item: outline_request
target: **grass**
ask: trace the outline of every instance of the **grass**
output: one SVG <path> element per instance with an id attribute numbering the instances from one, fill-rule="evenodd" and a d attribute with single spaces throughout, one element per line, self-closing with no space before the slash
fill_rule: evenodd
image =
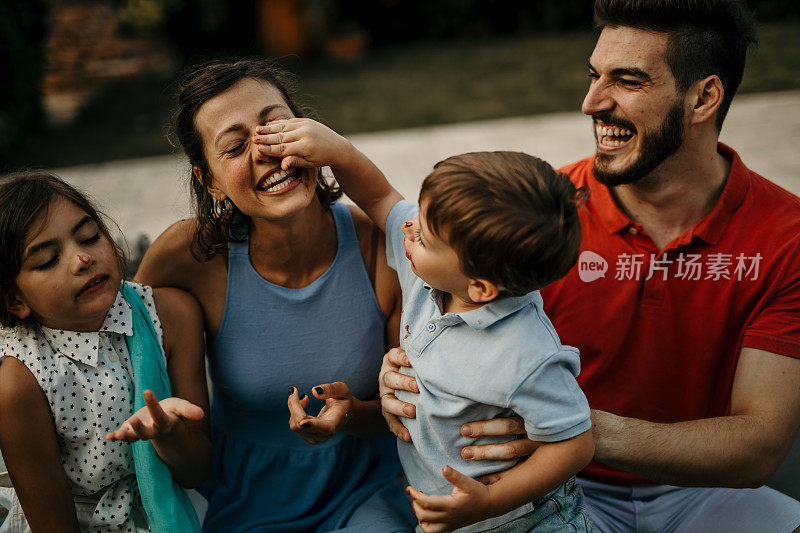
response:
<path id="1" fill-rule="evenodd" d="M 585 33 L 560 36 L 530 37 L 410 45 L 373 52 L 359 65 L 343 65 L 329 60 L 297 70 L 303 82 L 303 92 L 309 95 L 312 107 L 317 109 L 322 120 L 343 133 L 371 131 L 576 109 L 586 86 L 585 64 L 594 43 L 594 35 Z"/>
<path id="2" fill-rule="evenodd" d="M 554 35 L 482 38 L 465 41 L 433 42 L 400 45 L 368 52 L 360 62 L 350 63 L 328 59 L 309 60 L 289 59 L 284 65 L 297 75 L 301 103 L 307 104 L 324 123 L 345 134 L 544 113 L 577 110 L 587 88 L 586 63 L 596 39 L 591 32 Z M 173 87 L 173 78 L 148 78 L 108 86 L 87 106 L 73 124 L 30 135 L 25 147 L 2 166 L 8 169 L 20 166 L 61 166 L 170 153 L 172 149 L 165 136 Z M 751 54 L 740 93 L 800 89 L 800 20 L 764 24 L 759 29 L 760 46 Z"/>

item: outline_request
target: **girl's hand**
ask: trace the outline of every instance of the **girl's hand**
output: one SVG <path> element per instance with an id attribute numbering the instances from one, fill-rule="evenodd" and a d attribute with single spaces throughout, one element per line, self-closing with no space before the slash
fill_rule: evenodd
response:
<path id="1" fill-rule="evenodd" d="M 203 409 L 181 398 L 172 397 L 159 401 L 151 390 L 145 390 L 143 394 L 146 406 L 141 408 L 129 418 L 115 431 L 106 434 L 106 441 L 117 441 L 134 442 L 138 440 L 152 440 L 167 437 L 187 420 L 201 420 L 204 415 Z"/>
<path id="2" fill-rule="evenodd" d="M 317 399 L 325 400 L 325 404 L 316 417 L 311 416 L 306 414 L 305 410 L 308 406 L 310 400 L 306 394 L 301 399 L 297 387 L 291 387 L 288 402 L 288 407 L 290 412 L 289 427 L 305 440 L 312 444 L 324 442 L 334 435 L 345 424 L 349 421 L 350 411 L 354 398 L 350 393 L 347 385 L 342 382 L 336 382 L 313 387 L 312 393 Z"/>
<path id="3" fill-rule="evenodd" d="M 263 156 L 282 158 L 281 169 L 286 170 L 293 166 L 312 168 L 327 166 L 335 167 L 349 153 L 350 143 L 344 138 L 322 124 L 313 120 L 305 118 L 295 118 L 284 120 L 277 120 L 258 127 L 253 138 L 255 148 Z"/>
<path id="4" fill-rule="evenodd" d="M 454 486 L 450 495 L 427 495 L 408 485 L 406 492 L 412 499 L 412 507 L 422 530 L 426 533 L 434 533 L 451 531 L 475 523 L 493 516 L 489 488 L 478 481 L 464 475 L 448 466 L 444 466 L 442 470 L 445 479 Z"/>
<path id="5" fill-rule="evenodd" d="M 404 350 L 398 348 L 394 348 L 385 354 L 379 374 L 379 391 L 381 403 L 382 413 L 388 424 L 390 431 L 406 443 L 411 441 L 410 434 L 397 417 L 415 418 L 416 409 L 413 404 L 403 402 L 396 398 L 395 391 L 399 389 L 416 393 L 420 393 L 415 378 L 398 373 L 401 366 L 410 367 L 410 363 Z"/>

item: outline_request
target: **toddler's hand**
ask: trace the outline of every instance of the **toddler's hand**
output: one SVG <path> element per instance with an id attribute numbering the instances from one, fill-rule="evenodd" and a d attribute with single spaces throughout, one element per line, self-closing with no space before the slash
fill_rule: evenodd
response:
<path id="1" fill-rule="evenodd" d="M 118 441 L 133 442 L 139 440 L 150 440 L 165 437 L 172 433 L 178 426 L 183 424 L 184 420 L 201 420 L 204 415 L 203 409 L 181 398 L 171 397 L 158 401 L 154 393 L 150 390 L 145 390 L 143 394 L 146 406 L 140 409 L 129 418 L 116 430 L 106 435 L 106 441 Z"/>
<path id="2" fill-rule="evenodd" d="M 325 404 L 316 417 L 309 416 L 305 412 L 310 400 L 306 394 L 301 399 L 296 387 L 291 388 L 288 400 L 288 407 L 290 412 L 289 427 L 305 440 L 312 444 L 324 442 L 334 435 L 349 419 L 349 413 L 353 400 L 347 385 L 341 381 L 313 387 L 312 393 L 317 399 L 325 400 Z"/>
<path id="3" fill-rule="evenodd" d="M 450 531 L 481 521 L 492 516 L 489 488 L 478 481 L 464 475 L 448 466 L 444 466 L 442 471 L 444 476 L 454 487 L 450 495 L 430 495 L 422 493 L 410 486 L 406 488 L 406 492 L 412 499 L 412 507 L 422 530 L 426 533 L 434 533 Z"/>
<path id="4" fill-rule="evenodd" d="M 282 158 L 281 169 L 286 170 L 293 166 L 312 168 L 327 166 L 336 166 L 339 158 L 345 155 L 350 144 L 347 140 L 322 124 L 313 120 L 305 118 L 272 121 L 263 126 L 257 127 L 256 134 L 253 138 L 255 148 L 263 156 Z"/>

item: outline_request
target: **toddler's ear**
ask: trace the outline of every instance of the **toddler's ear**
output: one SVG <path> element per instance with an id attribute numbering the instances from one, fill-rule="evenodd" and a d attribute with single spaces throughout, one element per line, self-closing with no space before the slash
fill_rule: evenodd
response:
<path id="1" fill-rule="evenodd" d="M 31 309 L 19 296 L 15 290 L 4 295 L 4 302 L 10 313 L 21 319 L 28 317 L 31 313 Z"/>
<path id="2" fill-rule="evenodd" d="M 485 303 L 494 300 L 502 289 L 503 288 L 487 280 L 478 278 L 479 279 L 470 279 L 468 289 L 468 295 L 471 300 L 476 303 Z"/>

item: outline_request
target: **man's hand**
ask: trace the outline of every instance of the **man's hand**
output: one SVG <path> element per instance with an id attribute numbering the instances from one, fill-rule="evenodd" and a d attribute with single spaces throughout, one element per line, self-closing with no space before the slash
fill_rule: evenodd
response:
<path id="1" fill-rule="evenodd" d="M 404 390 L 409 392 L 420 393 L 415 378 L 398 373 L 401 366 L 410 367 L 410 363 L 403 349 L 394 348 L 384 355 L 383 362 L 379 374 L 379 390 L 382 412 L 388 424 L 390 431 L 406 443 L 411 441 L 410 434 L 400 421 L 398 417 L 414 418 L 416 414 L 416 407 L 412 404 L 400 401 L 395 395 L 395 390 Z"/>
<path id="2" fill-rule="evenodd" d="M 153 392 L 149 389 L 144 391 L 143 396 L 146 404 L 130 417 L 116 430 L 106 435 L 106 441 L 117 441 L 134 442 L 140 440 L 155 440 L 170 436 L 186 420 L 201 420 L 204 415 L 203 409 L 183 399 L 174 397 L 167 398 L 159 402 Z"/>
<path id="3" fill-rule="evenodd" d="M 511 440 L 505 443 L 485 445 L 465 446 L 460 453 L 464 460 L 484 460 L 488 459 L 499 460 L 508 460 L 527 456 L 531 454 L 539 447 L 540 443 L 524 438 Z M 519 417 L 512 417 L 467 423 L 461 426 L 461 435 L 469 437 L 474 437 L 490 435 L 526 435 L 523 419 Z"/>
<path id="4" fill-rule="evenodd" d="M 427 495 L 409 486 L 405 490 L 412 499 L 412 507 L 422 529 L 426 533 L 434 533 L 452 531 L 459 528 L 492 517 L 493 513 L 490 496 L 490 489 L 482 483 L 464 475 L 448 466 L 444 466 L 442 472 L 446 480 L 454 486 L 450 495 Z"/>

